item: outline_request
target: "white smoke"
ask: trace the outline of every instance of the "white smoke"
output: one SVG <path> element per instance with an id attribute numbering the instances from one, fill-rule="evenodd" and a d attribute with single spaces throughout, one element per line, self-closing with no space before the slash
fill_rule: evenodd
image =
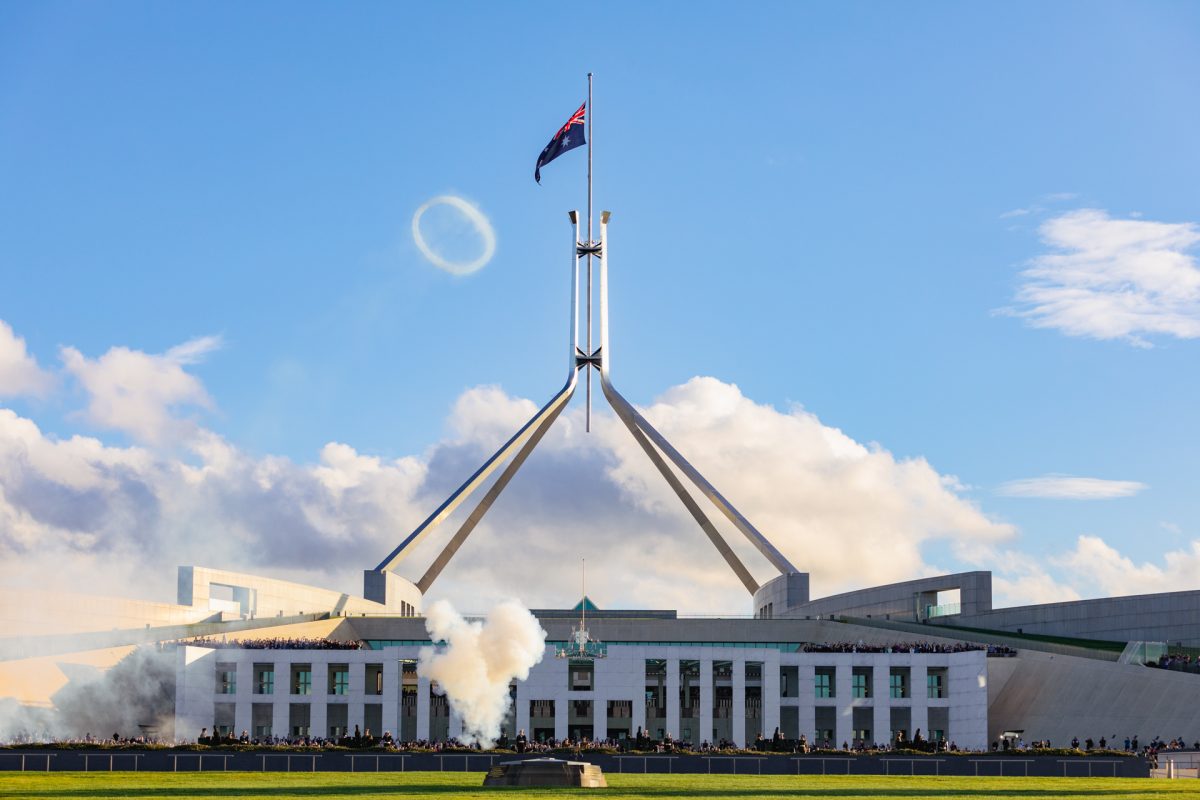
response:
<path id="1" fill-rule="evenodd" d="M 526 680 L 531 668 L 543 659 L 546 634 L 535 617 L 517 600 L 504 601 L 493 608 L 482 623 L 465 620 L 447 600 L 434 602 L 426 611 L 426 626 L 434 642 L 445 642 L 444 646 L 423 648 L 419 657 L 417 674 L 437 683 L 447 696 L 451 707 L 463 720 L 463 741 L 478 741 L 484 746 L 490 746 L 499 735 L 510 702 L 509 687 L 512 680 Z"/>

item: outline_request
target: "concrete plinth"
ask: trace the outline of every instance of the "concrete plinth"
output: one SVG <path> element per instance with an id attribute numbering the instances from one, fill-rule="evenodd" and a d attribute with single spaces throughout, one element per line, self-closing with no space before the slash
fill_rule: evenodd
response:
<path id="1" fill-rule="evenodd" d="M 549 758 L 538 758 L 519 761 L 503 762 L 492 767 L 485 778 L 483 786 L 490 787 L 529 786 L 595 788 L 606 788 L 607 784 L 601 769 L 597 766 L 586 762 L 578 762 Z"/>

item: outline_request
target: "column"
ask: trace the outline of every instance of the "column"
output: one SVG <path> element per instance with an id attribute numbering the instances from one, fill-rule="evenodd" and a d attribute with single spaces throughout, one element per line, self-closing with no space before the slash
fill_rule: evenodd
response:
<path id="1" fill-rule="evenodd" d="M 429 679 L 418 674 L 417 689 L 416 728 L 416 739 L 428 741 L 430 737 L 430 718 L 431 712 L 430 683 Z"/>
<path id="2" fill-rule="evenodd" d="M 913 655 L 910 671 L 911 723 L 910 738 L 919 728 L 923 738 L 929 739 L 928 720 L 927 655 Z"/>
<path id="3" fill-rule="evenodd" d="M 739 747 L 745 747 L 746 718 L 745 711 L 745 682 L 746 662 L 744 658 L 732 660 L 732 678 L 731 682 L 732 696 L 732 707 L 731 730 L 733 741 Z"/>
<path id="4" fill-rule="evenodd" d="M 780 670 L 780 655 L 778 651 L 774 651 L 767 656 L 762 665 L 762 731 L 764 738 L 769 740 L 780 725 L 781 679 Z"/>
<path id="5" fill-rule="evenodd" d="M 527 737 L 532 739 L 532 730 L 530 722 L 530 699 L 527 687 L 528 681 L 518 681 L 515 701 L 515 723 L 517 735 L 523 730 Z"/>
<path id="6" fill-rule="evenodd" d="M 592 737 L 593 741 L 599 741 L 607 738 L 608 728 L 607 718 L 608 708 L 608 700 L 607 696 L 593 691 L 592 705 L 593 717 L 593 728 Z"/>
<path id="7" fill-rule="evenodd" d="M 853 736 L 853 718 L 852 671 L 851 659 L 842 656 L 837 659 L 834 680 L 834 691 L 836 704 L 835 725 L 835 746 L 839 747 L 844 743 L 852 744 Z"/>
<path id="8" fill-rule="evenodd" d="M 798 666 L 798 732 L 806 737 L 810 744 L 814 744 L 816 727 L 815 710 L 815 666 L 812 660 L 812 656 L 804 655 L 804 660 Z"/>
<path id="9" fill-rule="evenodd" d="M 630 680 L 634 681 L 635 691 L 632 698 L 632 707 L 631 736 L 635 736 L 639 728 L 648 735 L 646 728 L 646 699 L 645 695 L 646 685 L 645 660 L 643 651 L 639 648 L 634 652 L 639 655 L 633 662 Z"/>
<path id="10" fill-rule="evenodd" d="M 700 742 L 713 742 L 714 720 L 714 706 L 715 702 L 714 693 L 713 659 L 705 658 L 700 661 L 700 708 L 699 712 Z"/>
<path id="11" fill-rule="evenodd" d="M 360 662 L 350 661 L 348 664 L 350 681 L 347 699 L 347 727 L 348 731 L 352 736 L 356 725 L 361 733 L 365 728 L 364 706 L 366 697 L 366 679 L 365 675 L 366 665 L 365 661 Z M 378 736 L 381 732 L 372 730 L 372 734 Z"/>
<path id="12" fill-rule="evenodd" d="M 327 696 L 324 692 L 314 691 L 311 701 L 310 710 L 310 735 L 323 738 L 328 737 L 329 733 L 327 722 Z"/>
<path id="13" fill-rule="evenodd" d="M 567 739 L 568 734 L 568 706 L 570 702 L 567 696 L 567 692 L 565 688 L 559 688 L 554 693 L 555 732 L 554 737 L 559 740 Z M 565 687 L 567 684 L 565 678 L 558 686 Z"/>
<path id="14" fill-rule="evenodd" d="M 452 706 L 449 711 L 448 724 L 448 737 L 452 739 L 461 739 L 463 731 L 463 721 L 461 716 Z"/>
<path id="15" fill-rule="evenodd" d="M 273 666 L 274 673 L 273 690 L 273 695 L 264 696 L 264 700 L 272 702 L 273 706 L 272 732 L 275 737 L 288 737 L 292 735 L 290 724 L 291 684 L 291 663 L 284 661 L 274 661 Z"/>
<path id="16" fill-rule="evenodd" d="M 890 661 L 890 655 L 878 655 L 873 660 L 872 698 L 874 706 L 872 735 L 877 744 L 883 744 L 891 741 Z"/>
<path id="17" fill-rule="evenodd" d="M 373 731 L 377 738 L 381 738 L 384 732 L 391 732 L 398 742 L 401 736 L 400 725 L 400 699 L 402 674 L 399 661 L 395 656 L 394 651 L 390 652 L 386 650 L 387 656 L 383 662 L 383 694 L 378 698 L 382 705 L 382 731 Z"/>
<path id="18" fill-rule="evenodd" d="M 236 694 L 224 699 L 235 702 L 234 737 L 240 736 L 243 730 L 253 734 L 252 728 L 253 676 L 253 663 L 250 657 L 257 651 L 231 651 L 238 653 L 238 659 L 236 663 Z"/>
<path id="19" fill-rule="evenodd" d="M 664 725 L 665 733 L 669 733 L 673 737 L 678 739 L 681 735 L 680 698 L 680 660 L 676 658 L 666 658 L 666 681 L 665 685 L 666 699 L 666 717 Z"/>

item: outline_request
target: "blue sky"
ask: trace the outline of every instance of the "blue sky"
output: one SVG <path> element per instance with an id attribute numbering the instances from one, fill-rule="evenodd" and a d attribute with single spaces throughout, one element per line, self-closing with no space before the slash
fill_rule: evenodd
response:
<path id="1" fill-rule="evenodd" d="M 1010 546 L 1034 559 L 1066 558 L 1080 535 L 1095 536 L 1140 566 L 1200 539 L 1197 483 L 1200 295 L 1187 288 L 1199 222 L 1200 10 L 1194 3 L 916 3 L 608 4 L 592 16 L 564 4 L 100 4 L 41 2 L 0 7 L 0 315 L 55 384 L 53 391 L 3 391 L 0 401 L 55 441 L 83 434 L 113 447 L 144 446 L 195 465 L 195 448 L 165 445 L 94 413 L 95 389 L 65 365 L 64 346 L 92 363 L 115 347 L 157 355 L 199 337 L 220 337 L 182 361 L 200 389 L 181 383 L 172 411 L 253 458 L 312 464 L 329 441 L 388 460 L 420 456 L 455 435 L 447 420 L 464 390 L 487 384 L 541 403 L 561 383 L 566 209 L 584 206 L 584 151 L 569 153 L 531 180 L 536 153 L 584 98 L 586 72 L 596 72 L 596 206 L 610 209 L 614 374 L 627 397 L 642 405 L 696 376 L 711 376 L 786 414 L 798 405 L 832 429 L 958 479 L 957 496 L 1016 532 Z M 1102 272 L 1100 294 L 1149 292 L 1159 303 L 1131 326 L 1091 306 L 1074 329 L 1021 292 L 1042 257 L 1079 251 L 1079 242 L 1105 242 L 1075 267 Z M 498 243 L 492 261 L 471 276 L 450 276 L 423 258 L 410 235 L 413 212 L 432 197 L 466 198 L 489 219 Z M 1057 474 L 1141 484 L 1097 485 L 1105 500 L 1009 496 L 1005 483 Z M 480 244 L 444 207 L 426 217 L 435 247 L 469 259 Z M 957 569 L 967 563 L 945 539 L 921 543 L 925 565 Z M 1169 291 L 1144 277 L 1166 263 Z"/>

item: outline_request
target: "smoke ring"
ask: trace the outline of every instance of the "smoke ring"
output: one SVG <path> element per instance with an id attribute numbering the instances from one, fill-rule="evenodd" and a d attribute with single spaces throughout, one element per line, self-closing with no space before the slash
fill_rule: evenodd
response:
<path id="1" fill-rule="evenodd" d="M 463 198 L 452 195 L 442 195 L 430 199 L 417 209 L 412 219 L 412 233 L 414 241 L 424 257 L 440 269 L 455 275 L 467 275 L 475 272 L 487 264 L 494 255 L 496 244 L 495 233 L 487 217 L 475 206 Z M 431 207 L 445 205 L 455 209 L 468 221 L 483 240 L 483 252 L 472 261 L 462 262 L 450 261 L 435 251 L 425 239 L 420 228 L 421 218 Z"/>

